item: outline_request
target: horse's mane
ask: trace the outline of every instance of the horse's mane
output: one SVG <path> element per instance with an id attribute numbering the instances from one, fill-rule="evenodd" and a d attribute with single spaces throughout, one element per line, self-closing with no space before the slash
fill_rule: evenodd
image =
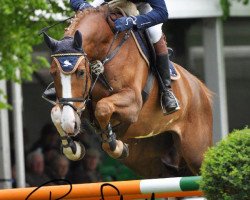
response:
<path id="1" fill-rule="evenodd" d="M 81 20 L 87 15 L 95 13 L 102 13 L 104 11 L 103 6 L 101 6 L 94 8 L 92 7 L 85 9 L 82 11 L 78 11 L 74 17 L 70 22 L 70 25 L 66 28 L 65 29 L 64 37 L 65 36 L 72 36 L 75 32 Z"/>

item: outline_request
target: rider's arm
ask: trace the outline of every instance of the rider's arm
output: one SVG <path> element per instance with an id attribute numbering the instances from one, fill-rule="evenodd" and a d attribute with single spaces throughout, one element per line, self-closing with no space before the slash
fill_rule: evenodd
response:
<path id="1" fill-rule="evenodd" d="M 80 7 L 80 5 L 81 5 L 87 2 L 84 0 L 70 0 L 70 4 L 72 8 L 74 11 L 78 11 Z"/>
<path id="2" fill-rule="evenodd" d="M 153 10 L 145 14 L 140 15 L 129 19 L 123 18 L 116 20 L 115 26 L 116 29 L 121 31 L 129 29 L 133 27 L 137 29 L 145 29 L 147 28 L 163 22 L 167 21 L 168 17 L 168 13 L 167 8 L 165 2 L 165 0 L 144 0 L 145 3 L 149 3 Z M 91 5 L 84 0 L 70 0 L 70 2 L 71 6 L 74 11 L 82 10 L 86 8 L 91 7 Z M 100 4 L 104 2 L 104 0 L 94 0 L 92 3 L 93 6 L 99 6 Z"/>
<path id="3" fill-rule="evenodd" d="M 116 20 L 115 23 L 115 30 L 118 31 L 123 31 L 128 30 L 132 28 L 139 30 L 141 29 L 145 29 L 164 22 L 167 21 L 168 17 L 168 13 L 167 8 L 165 2 L 165 0 L 143 0 L 143 2 L 147 3 L 152 7 L 151 11 L 145 14 L 142 14 L 138 16 L 122 17 Z"/>
<path id="4" fill-rule="evenodd" d="M 158 24 L 166 22 L 168 19 L 168 14 L 167 7 L 165 3 L 165 0 L 145 0 L 145 2 L 149 3 L 153 10 L 145 14 L 144 14 L 137 16 L 136 17 L 136 28 L 140 29 L 144 29 L 155 25 Z"/>

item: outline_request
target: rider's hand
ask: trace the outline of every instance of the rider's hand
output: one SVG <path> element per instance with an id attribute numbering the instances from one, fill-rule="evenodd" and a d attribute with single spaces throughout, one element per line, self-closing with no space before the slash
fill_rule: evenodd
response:
<path id="1" fill-rule="evenodd" d="M 132 16 L 128 17 L 122 17 L 116 20 L 115 23 L 115 30 L 120 32 L 131 29 L 136 25 L 136 17 Z"/>
<path id="2" fill-rule="evenodd" d="M 74 11 L 83 10 L 87 8 L 92 7 L 91 5 L 84 0 L 70 0 L 70 4 L 72 8 Z"/>

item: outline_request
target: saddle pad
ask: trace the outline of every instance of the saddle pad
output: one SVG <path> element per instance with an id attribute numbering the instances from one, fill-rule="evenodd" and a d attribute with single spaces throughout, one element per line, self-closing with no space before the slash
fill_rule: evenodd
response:
<path id="1" fill-rule="evenodd" d="M 155 60 L 154 59 L 153 53 L 154 52 L 150 51 L 150 48 L 146 41 L 147 40 L 143 37 L 147 37 L 148 36 L 144 33 L 137 31 L 133 31 L 132 34 L 133 37 L 142 56 L 150 68 L 152 68 L 152 64 L 153 65 L 155 64 L 151 62 Z M 175 68 L 171 60 L 169 63 L 169 67 L 172 81 L 173 80 L 176 80 L 180 77 L 179 74 Z"/>

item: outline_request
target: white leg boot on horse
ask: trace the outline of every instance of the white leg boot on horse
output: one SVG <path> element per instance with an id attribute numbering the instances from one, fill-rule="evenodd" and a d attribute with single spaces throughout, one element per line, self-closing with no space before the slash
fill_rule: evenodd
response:
<path id="1" fill-rule="evenodd" d="M 83 145 L 81 143 L 74 141 L 66 134 L 61 125 L 62 113 L 61 109 L 59 105 L 57 105 L 53 107 L 51 111 L 51 117 L 54 124 L 57 129 L 58 132 L 62 141 L 62 151 L 65 156 L 69 159 L 75 161 L 79 160 L 83 158 L 85 154 L 85 149 Z"/>

